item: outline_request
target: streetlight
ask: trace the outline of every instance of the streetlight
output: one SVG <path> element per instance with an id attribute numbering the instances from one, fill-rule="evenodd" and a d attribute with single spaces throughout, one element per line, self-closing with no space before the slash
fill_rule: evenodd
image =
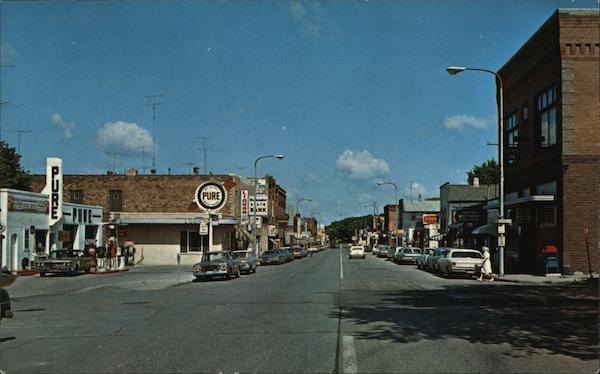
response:
<path id="1" fill-rule="evenodd" d="M 496 83 L 498 95 L 497 97 L 498 113 L 498 147 L 500 170 L 499 203 L 499 210 L 498 227 L 502 226 L 506 223 L 504 219 L 504 157 L 503 153 L 504 145 L 503 116 L 503 82 L 501 76 L 496 72 L 491 70 L 480 68 L 474 68 L 454 66 L 451 66 L 446 69 L 449 74 L 454 75 L 466 70 L 481 71 L 494 75 L 496 78 Z M 503 233 L 498 230 L 499 266 L 499 276 L 504 276 L 504 254 L 505 238 Z"/>
<path id="2" fill-rule="evenodd" d="M 382 186 L 386 184 L 391 185 L 394 187 L 395 193 L 395 200 L 393 206 L 394 204 L 396 215 L 396 223 L 395 227 L 396 231 L 394 235 L 396 239 L 396 247 L 398 247 L 398 237 L 397 232 L 399 220 L 398 218 L 399 214 L 397 206 L 398 202 L 398 187 L 395 183 L 391 182 L 383 181 L 377 181 L 377 186 Z"/>
<path id="3" fill-rule="evenodd" d="M 257 162 L 262 159 L 269 158 L 275 158 L 279 160 L 283 160 L 285 156 L 281 154 L 275 155 L 267 155 L 261 156 L 255 159 L 254 164 L 254 195 L 253 193 L 254 199 L 253 219 L 252 230 L 252 235 L 254 240 L 253 247 L 254 255 L 258 258 L 258 249 L 257 242 L 258 242 L 256 234 L 256 220 L 257 202 L 256 198 L 257 182 Z"/>

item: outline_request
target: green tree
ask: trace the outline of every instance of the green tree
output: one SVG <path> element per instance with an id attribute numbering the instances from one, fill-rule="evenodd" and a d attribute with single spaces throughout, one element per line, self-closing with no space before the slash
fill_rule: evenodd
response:
<path id="1" fill-rule="evenodd" d="M 498 184 L 500 180 L 500 172 L 499 167 L 496 161 L 494 159 L 485 161 L 480 165 L 476 165 L 467 173 L 468 179 L 468 183 L 472 184 L 474 177 L 479 177 L 479 184 Z"/>
<path id="2" fill-rule="evenodd" d="M 28 172 L 23 170 L 20 164 L 21 156 L 16 152 L 15 148 L 11 147 L 4 141 L 0 141 L 0 188 L 7 188 L 25 190 L 29 190 L 30 182 L 30 176 Z"/>
<path id="3" fill-rule="evenodd" d="M 355 234 L 356 230 L 358 230 L 366 228 L 370 230 L 372 229 L 372 218 L 371 214 L 366 216 L 354 217 L 350 217 L 337 221 L 332 222 L 329 226 L 326 227 L 326 232 L 330 239 L 332 239 L 343 242 L 351 242 L 352 238 Z"/>

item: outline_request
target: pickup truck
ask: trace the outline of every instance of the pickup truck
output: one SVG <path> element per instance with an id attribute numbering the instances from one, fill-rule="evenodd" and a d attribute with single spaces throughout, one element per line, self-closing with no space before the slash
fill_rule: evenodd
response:
<path id="1" fill-rule="evenodd" d="M 77 250 L 64 249 L 60 250 L 51 251 L 49 257 L 38 257 L 34 262 L 33 269 L 37 270 L 42 278 L 48 273 L 77 273 L 82 272 L 89 273 L 92 269 L 96 268 L 96 258 L 93 256 L 85 255 L 83 250 Z"/>

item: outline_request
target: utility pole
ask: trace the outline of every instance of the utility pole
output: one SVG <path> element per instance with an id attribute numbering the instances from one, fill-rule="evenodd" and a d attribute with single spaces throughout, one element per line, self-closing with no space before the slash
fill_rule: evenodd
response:
<path id="1" fill-rule="evenodd" d="M 135 149 L 140 149 L 142 152 L 142 175 L 144 175 L 146 174 L 145 157 L 145 150 L 149 147 L 143 146 L 142 147 L 138 147 Z"/>
<path id="2" fill-rule="evenodd" d="M 197 138 L 200 139 L 203 141 L 203 149 L 202 147 L 203 153 L 203 159 L 204 171 L 204 175 L 208 175 L 207 164 L 207 156 L 206 141 L 207 139 L 211 139 L 211 137 L 205 136 L 201 136 Z"/>
<path id="3" fill-rule="evenodd" d="M 165 96 L 163 94 L 157 94 L 153 95 L 149 95 L 144 98 L 149 99 L 153 102 L 146 104 L 146 106 L 152 106 L 152 163 L 151 174 L 154 175 L 156 174 L 156 146 L 155 148 L 156 143 L 155 118 L 155 112 L 156 106 L 164 104 L 159 102 L 156 102 L 156 98 Z"/>

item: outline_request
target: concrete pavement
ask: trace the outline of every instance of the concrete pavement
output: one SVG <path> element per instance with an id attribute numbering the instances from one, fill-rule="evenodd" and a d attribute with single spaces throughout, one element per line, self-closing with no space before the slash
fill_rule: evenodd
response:
<path id="1" fill-rule="evenodd" d="M 270 373 L 327 372 L 522 372 L 593 372 L 598 367 L 597 346 L 597 284 L 582 282 L 559 284 L 532 284 L 505 282 L 479 282 L 468 278 L 446 279 L 418 270 L 409 265 L 397 265 L 368 255 L 365 260 L 349 260 L 341 250 L 329 249 L 314 256 L 284 265 L 259 267 L 258 273 L 227 281 L 193 282 L 189 266 L 137 267 L 126 273 L 96 276 L 25 278 L 9 289 L 14 300 L 15 319 L 2 321 L 2 339 L 15 337 L 0 344 L 0 368 L 12 373 L 49 372 L 265 372 Z"/>

